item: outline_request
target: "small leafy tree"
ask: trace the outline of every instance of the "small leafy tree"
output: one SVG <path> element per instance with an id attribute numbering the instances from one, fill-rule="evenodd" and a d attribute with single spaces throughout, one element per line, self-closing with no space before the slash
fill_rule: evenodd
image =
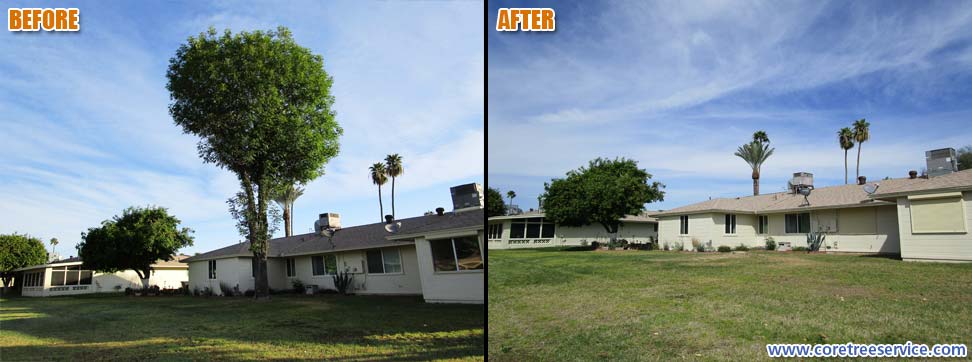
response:
<path id="1" fill-rule="evenodd" d="M 505 215 L 507 211 L 507 207 L 504 201 L 502 196 L 498 190 L 493 188 L 488 188 L 487 191 L 486 203 L 486 207 L 487 217 L 500 216 Z"/>
<path id="2" fill-rule="evenodd" d="M 627 215 L 636 215 L 642 212 L 646 203 L 664 200 L 664 185 L 658 182 L 650 182 L 651 175 L 638 167 L 636 161 L 623 158 L 613 160 L 598 158 L 589 162 L 588 166 L 569 171 L 564 179 L 554 179 L 545 184 L 545 190 L 543 194 L 545 215 L 547 219 L 561 225 L 575 227 L 597 224 L 602 225 L 615 241 L 621 219 Z"/>
<path id="3" fill-rule="evenodd" d="M 957 155 L 958 169 L 963 170 L 972 169 L 972 146 L 966 146 L 958 150 Z"/>
<path id="4" fill-rule="evenodd" d="M 5 292 L 14 276 L 14 270 L 24 267 L 35 265 L 43 264 L 47 262 L 48 254 L 43 243 L 40 239 L 26 235 L 15 234 L 0 234 L 0 278 L 2 278 L 4 292 Z"/>
<path id="5" fill-rule="evenodd" d="M 122 215 L 103 221 L 100 227 L 89 228 L 82 236 L 83 241 L 78 245 L 79 254 L 85 267 L 101 272 L 112 273 L 131 269 L 135 271 L 142 281 L 143 287 L 147 289 L 151 272 L 151 265 L 158 260 L 170 260 L 180 249 L 193 244 L 192 229 L 179 227 L 180 221 L 167 213 L 167 209 L 160 207 L 139 208 L 131 207 L 124 210 Z"/>
<path id="6" fill-rule="evenodd" d="M 188 39 L 170 60 L 167 74 L 171 103 L 169 109 L 175 123 L 183 128 L 184 132 L 201 137 L 197 148 L 202 159 L 234 173 L 240 182 L 241 193 L 229 201 L 239 205 L 238 221 L 247 227 L 242 235 L 247 238 L 257 263 L 255 297 L 269 297 L 267 265 L 271 224 L 268 215 L 275 185 L 305 183 L 323 174 L 323 166 L 339 152 L 338 140 L 343 131 L 337 123 L 332 108 L 334 99 L 331 93 L 332 78 L 325 72 L 323 58 L 296 43 L 288 29 L 280 27 L 273 31 L 261 31 L 218 34 L 215 29 Z"/>

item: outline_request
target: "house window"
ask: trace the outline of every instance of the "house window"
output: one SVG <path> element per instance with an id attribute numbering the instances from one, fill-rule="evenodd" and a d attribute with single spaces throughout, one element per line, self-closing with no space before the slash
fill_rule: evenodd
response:
<path id="1" fill-rule="evenodd" d="M 371 274 L 394 273 L 398 273 L 402 272 L 401 260 L 399 250 L 396 248 L 389 248 L 387 249 L 378 249 L 368 250 L 366 254 L 367 258 L 368 273 Z"/>
<path id="2" fill-rule="evenodd" d="M 294 258 L 287 258 L 286 261 L 286 276 L 288 277 L 292 277 L 296 276 L 296 263 Z"/>
<path id="3" fill-rule="evenodd" d="M 32 273 L 23 273 L 23 281 L 22 283 L 24 287 L 34 287 L 43 286 L 44 282 L 43 278 L 45 273 L 39 272 L 34 272 Z"/>
<path id="4" fill-rule="evenodd" d="M 810 233 L 810 213 L 801 213 L 799 214 L 785 214 L 785 233 Z"/>
<path id="5" fill-rule="evenodd" d="M 216 279 L 216 260 L 210 260 L 208 263 L 208 273 L 209 279 Z"/>
<path id="6" fill-rule="evenodd" d="M 764 215 L 759 215 L 758 218 L 758 233 L 761 234 L 766 234 L 768 231 L 768 216 Z"/>
<path id="7" fill-rule="evenodd" d="M 510 234 L 510 239 L 525 238 L 552 238 L 555 234 L 555 223 L 545 221 L 544 218 L 529 218 L 516 220 L 511 223 Z"/>
<path id="8" fill-rule="evenodd" d="M 912 233 L 966 233 L 965 214 L 961 193 L 913 196 L 909 197 L 911 216 Z"/>
<path id="9" fill-rule="evenodd" d="M 488 239 L 492 240 L 496 240 L 501 239 L 502 233 L 502 224 L 498 223 L 496 224 L 489 224 L 488 233 Z"/>
<path id="10" fill-rule="evenodd" d="M 312 264 L 312 269 L 313 275 L 317 276 L 324 275 L 332 275 L 336 274 L 336 257 L 332 254 L 321 256 L 311 256 Z"/>
<path id="11" fill-rule="evenodd" d="M 78 264 L 74 266 L 52 267 L 51 279 L 51 286 L 80 285 L 90 285 L 92 282 L 93 272 L 90 270 L 82 270 Z"/>
<path id="12" fill-rule="evenodd" d="M 680 216 L 680 234 L 685 235 L 689 234 L 689 216 L 687 215 L 682 215 L 684 216 Z"/>
<path id="13" fill-rule="evenodd" d="M 736 234 L 736 215 L 732 214 L 726 214 L 725 217 L 725 233 L 728 234 Z"/>
<path id="14" fill-rule="evenodd" d="M 483 269 L 483 264 L 480 245 L 477 236 L 433 240 L 430 241 L 434 267 L 436 271 L 454 271 L 477 270 Z"/>

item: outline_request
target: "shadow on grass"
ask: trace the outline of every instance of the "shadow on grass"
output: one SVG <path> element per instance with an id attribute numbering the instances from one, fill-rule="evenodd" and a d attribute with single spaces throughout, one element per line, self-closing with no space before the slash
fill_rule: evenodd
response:
<path id="1" fill-rule="evenodd" d="M 172 359 L 205 360 L 216 359 L 285 360 L 424 360 L 438 358 L 483 358 L 485 346 L 483 331 L 485 315 L 484 306 L 427 304 L 415 297 L 330 296 L 318 297 L 276 296 L 271 301 L 258 303 L 246 298 L 198 297 L 169 297 L 62 298 L 16 298 L 3 300 L 0 318 L 16 313 L 19 318 L 4 320 L 0 345 L 5 360 L 113 360 Z"/>
<path id="2" fill-rule="evenodd" d="M 859 257 L 866 258 L 874 258 L 894 260 L 902 260 L 900 254 L 894 253 L 876 253 L 872 254 L 867 254 L 859 255 Z"/>

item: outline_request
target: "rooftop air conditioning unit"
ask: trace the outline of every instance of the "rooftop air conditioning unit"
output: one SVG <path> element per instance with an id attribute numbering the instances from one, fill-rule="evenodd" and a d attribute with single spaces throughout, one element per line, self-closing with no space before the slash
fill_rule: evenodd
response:
<path id="1" fill-rule="evenodd" d="M 927 171 L 927 176 L 932 177 L 939 176 L 955 172 L 958 170 L 956 150 L 953 148 L 944 148 L 925 152 Z"/>
<path id="2" fill-rule="evenodd" d="M 813 189 L 813 174 L 808 172 L 798 172 L 794 173 L 792 178 L 789 182 L 789 187 L 791 192 L 795 193 L 802 189 Z"/>

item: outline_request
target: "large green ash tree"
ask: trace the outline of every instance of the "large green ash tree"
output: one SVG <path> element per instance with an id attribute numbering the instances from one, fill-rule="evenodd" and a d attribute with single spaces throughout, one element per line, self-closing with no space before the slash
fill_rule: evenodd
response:
<path id="1" fill-rule="evenodd" d="M 212 29 L 188 40 L 170 61 L 167 77 L 172 102 L 169 111 L 174 120 L 185 132 L 200 137 L 198 148 L 200 157 L 207 163 L 213 163 L 234 173 L 238 178 L 241 189 L 229 202 L 241 206 L 233 215 L 246 228 L 241 228 L 258 263 L 255 282 L 256 297 L 269 297 L 267 258 L 272 227 L 268 219 L 268 206 L 273 200 L 275 188 L 285 184 L 305 183 L 323 174 L 323 166 L 339 152 L 339 138 L 343 131 L 335 120 L 331 90 L 332 79 L 325 71 L 322 57 L 297 44 L 288 29 L 281 27 L 274 31 L 260 31 L 233 33 L 228 30 L 221 34 Z"/>
<path id="2" fill-rule="evenodd" d="M 598 158 L 589 162 L 588 166 L 569 171 L 565 178 L 553 180 L 545 185 L 545 191 L 542 195 L 545 218 L 560 225 L 576 227 L 600 223 L 609 234 L 616 235 L 624 217 L 628 215 L 636 215 L 642 212 L 646 203 L 662 201 L 664 196 L 663 184 L 651 181 L 651 174 L 639 168 L 636 161 L 623 158 L 613 160 Z"/>

